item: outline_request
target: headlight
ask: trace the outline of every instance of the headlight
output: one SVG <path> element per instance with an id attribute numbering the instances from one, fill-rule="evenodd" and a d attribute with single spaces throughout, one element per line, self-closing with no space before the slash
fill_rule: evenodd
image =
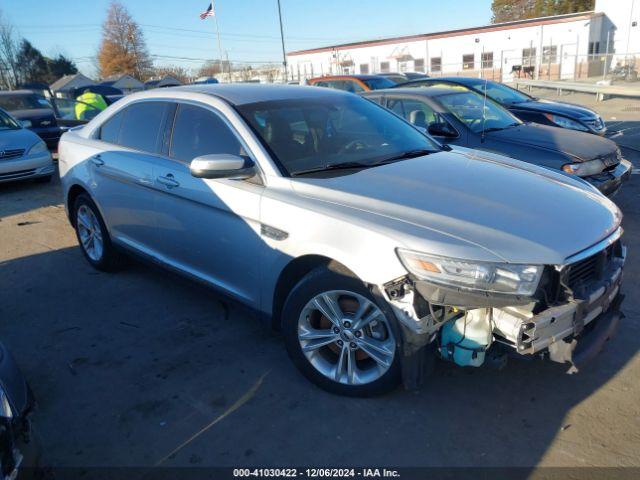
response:
<path id="1" fill-rule="evenodd" d="M 581 177 L 585 177 L 598 174 L 604 170 L 605 166 L 602 160 L 596 159 L 590 161 L 578 163 L 568 164 L 563 165 L 562 170 L 567 173 L 573 174 Z"/>
<path id="2" fill-rule="evenodd" d="M 559 115 L 549 114 L 544 114 L 548 119 L 555 124 L 563 128 L 573 129 L 586 132 L 590 131 L 588 127 L 577 121 Z"/>
<path id="3" fill-rule="evenodd" d="M 7 397 L 1 385 L 0 388 L 0 417 L 7 418 L 13 418 L 12 410 Z"/>
<path id="4" fill-rule="evenodd" d="M 43 141 L 39 141 L 39 142 L 32 146 L 29 150 L 28 154 L 37 154 L 44 153 L 48 151 L 48 149 L 46 145 Z"/>
<path id="5" fill-rule="evenodd" d="M 543 271 L 544 266 L 470 261 L 446 257 L 440 257 L 402 249 L 398 249 L 397 253 L 402 263 L 408 271 L 421 279 L 442 285 L 460 288 L 466 288 L 479 291 L 528 296 L 535 293 Z"/>

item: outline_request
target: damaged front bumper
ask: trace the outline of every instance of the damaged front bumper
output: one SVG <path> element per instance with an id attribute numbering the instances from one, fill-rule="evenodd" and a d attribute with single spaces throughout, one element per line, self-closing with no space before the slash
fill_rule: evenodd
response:
<path id="1" fill-rule="evenodd" d="M 481 364 L 489 350 L 525 357 L 542 356 L 555 362 L 571 364 L 568 373 L 573 373 L 598 354 L 613 335 L 619 322 L 624 316 L 619 309 L 624 297 L 621 293 L 621 286 L 626 250 L 617 237 L 616 240 L 591 256 L 574 263 L 554 268 L 552 274 L 556 292 L 554 300 L 542 302 L 541 297 L 549 300 L 549 291 L 537 298 L 483 293 L 435 285 L 425 281 L 409 277 L 385 285 L 385 291 L 404 332 L 404 352 L 405 386 L 415 386 L 421 382 L 420 368 L 425 363 L 423 356 L 429 350 L 437 350 L 448 359 L 455 361 L 450 346 L 474 351 L 470 365 Z M 443 339 L 446 323 L 460 321 L 467 322 L 467 316 L 476 326 L 485 320 L 489 340 L 483 344 L 469 346 L 464 332 L 457 340 Z"/>

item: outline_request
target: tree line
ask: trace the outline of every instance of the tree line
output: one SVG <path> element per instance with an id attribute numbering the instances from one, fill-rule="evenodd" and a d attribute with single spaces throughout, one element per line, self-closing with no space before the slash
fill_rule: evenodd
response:
<path id="1" fill-rule="evenodd" d="M 573 13 L 593 10 L 595 6 L 595 0 L 493 0 L 492 5 L 492 23 L 498 23 L 533 18 Z"/>
<path id="2" fill-rule="evenodd" d="M 61 54 L 52 58 L 45 56 L 26 39 L 19 37 L 14 28 L 3 16 L 0 10 L 0 88 L 9 89 L 14 89 L 25 83 L 35 82 L 52 83 L 59 78 L 65 75 L 77 73 L 77 67 L 73 61 Z"/>

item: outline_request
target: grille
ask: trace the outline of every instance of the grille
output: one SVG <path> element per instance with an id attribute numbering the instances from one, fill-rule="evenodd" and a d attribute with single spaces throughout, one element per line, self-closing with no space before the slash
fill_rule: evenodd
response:
<path id="1" fill-rule="evenodd" d="M 20 157 L 24 154 L 25 150 L 23 149 L 13 149 L 1 150 L 0 148 L 0 160 L 1 160 Z"/>
<path id="2" fill-rule="evenodd" d="M 29 176 L 34 174 L 36 170 L 34 169 L 29 169 L 31 170 L 27 170 L 15 171 L 13 172 L 0 174 L 0 180 L 15 179 Z"/>
<path id="3" fill-rule="evenodd" d="M 574 289 L 578 286 L 588 284 L 601 279 L 603 274 L 611 259 L 614 248 L 617 248 L 617 244 L 613 244 L 605 249 L 587 258 L 570 265 L 566 272 L 565 283 L 569 288 Z"/>

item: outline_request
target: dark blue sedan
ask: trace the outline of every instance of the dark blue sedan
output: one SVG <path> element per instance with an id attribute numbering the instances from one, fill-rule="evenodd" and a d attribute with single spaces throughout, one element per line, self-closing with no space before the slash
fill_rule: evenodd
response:
<path id="1" fill-rule="evenodd" d="M 487 80 L 486 85 L 487 96 L 507 109 L 521 120 L 575 130 L 604 136 L 606 132 L 606 125 L 600 116 L 594 111 L 584 107 L 568 103 L 538 99 L 498 82 Z M 457 77 L 441 77 L 417 80 L 404 83 L 398 87 L 420 87 L 446 85 L 460 85 L 484 95 L 485 80 L 479 78 Z"/>
<path id="2" fill-rule="evenodd" d="M 631 176 L 632 164 L 624 159 L 619 148 L 611 140 L 585 133 L 532 123 L 524 123 L 496 102 L 462 86 L 444 84 L 427 88 L 396 88 L 366 92 L 361 95 L 391 110 L 417 127 L 425 131 L 443 143 L 500 154 L 583 178 L 606 195 L 610 196 L 617 192 L 622 184 Z"/>

